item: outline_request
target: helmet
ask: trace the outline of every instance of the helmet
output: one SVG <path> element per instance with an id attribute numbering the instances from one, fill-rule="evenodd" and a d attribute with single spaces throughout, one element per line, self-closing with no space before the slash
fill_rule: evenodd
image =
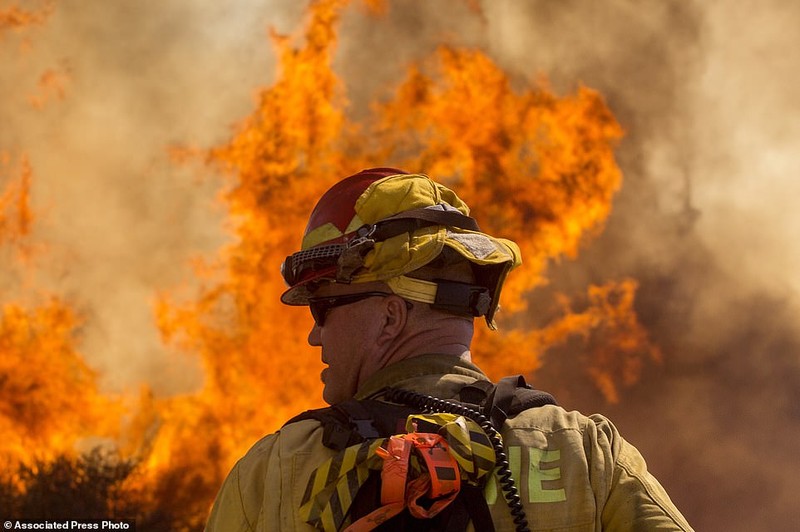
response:
<path id="1" fill-rule="evenodd" d="M 476 221 L 469 216 L 469 208 L 453 191 L 422 174 L 412 174 L 393 168 L 371 168 L 346 178 L 334 185 L 322 196 L 310 215 L 300 250 L 287 258 L 282 265 L 282 274 L 289 288 L 280 298 L 287 305 L 305 305 L 321 282 L 345 283 L 386 282 L 393 292 L 407 299 L 431 304 L 435 308 L 466 315 L 485 317 L 491 329 L 495 328 L 494 317 L 499 305 L 499 295 L 507 273 L 522 262 L 520 250 L 514 242 L 482 234 Z M 476 283 L 465 283 L 444 279 L 423 280 L 414 277 L 414 272 L 434 261 L 445 248 L 450 248 L 472 266 Z"/>

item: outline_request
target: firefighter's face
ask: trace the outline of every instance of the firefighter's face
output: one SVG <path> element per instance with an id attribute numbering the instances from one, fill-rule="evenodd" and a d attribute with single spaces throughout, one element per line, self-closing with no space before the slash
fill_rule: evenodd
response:
<path id="1" fill-rule="evenodd" d="M 322 371 L 321 379 L 324 385 L 323 398 L 328 404 L 335 404 L 353 397 L 361 383 L 380 368 L 386 344 L 381 341 L 385 321 L 384 314 L 387 297 L 398 297 L 385 295 L 374 295 L 365 298 L 347 297 L 344 304 L 335 304 L 324 314 L 321 327 L 316 321 L 309 334 L 308 341 L 310 345 L 322 348 L 322 362 L 328 366 Z M 377 283 L 346 285 L 329 284 L 321 287 L 313 293 L 315 298 L 325 298 L 329 306 L 336 297 L 366 293 L 388 293 L 387 286 Z"/>

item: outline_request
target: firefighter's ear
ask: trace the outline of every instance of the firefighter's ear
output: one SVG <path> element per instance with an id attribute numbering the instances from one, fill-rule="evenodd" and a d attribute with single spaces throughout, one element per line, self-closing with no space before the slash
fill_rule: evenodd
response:
<path id="1" fill-rule="evenodd" d="M 385 344 L 390 342 L 396 338 L 403 330 L 408 320 L 408 307 L 406 301 L 402 298 L 392 294 L 384 299 L 382 309 L 383 314 L 382 319 L 382 328 L 376 341 L 380 344 Z"/>

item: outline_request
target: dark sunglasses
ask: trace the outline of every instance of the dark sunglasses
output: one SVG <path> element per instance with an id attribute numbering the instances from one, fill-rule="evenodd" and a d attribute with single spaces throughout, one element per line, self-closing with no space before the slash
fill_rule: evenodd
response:
<path id="1" fill-rule="evenodd" d="M 316 323 L 319 327 L 323 327 L 327 313 L 332 309 L 336 307 L 351 304 L 372 297 L 385 297 L 393 294 L 390 293 L 373 291 L 353 294 L 314 298 L 309 298 L 309 309 Z"/>
<path id="2" fill-rule="evenodd" d="M 351 304 L 372 297 L 384 297 L 392 295 L 392 293 L 371 291 L 360 293 L 344 295 L 314 298 L 309 298 L 309 309 L 317 325 L 322 328 L 328 312 L 335 307 Z M 404 301 L 408 310 L 413 308 L 412 302 Z"/>

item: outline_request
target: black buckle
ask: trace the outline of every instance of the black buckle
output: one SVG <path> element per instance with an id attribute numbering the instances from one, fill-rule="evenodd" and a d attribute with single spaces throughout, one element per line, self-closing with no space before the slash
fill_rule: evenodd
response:
<path id="1" fill-rule="evenodd" d="M 487 288 L 467 283 L 443 280 L 433 280 L 437 285 L 437 290 L 434 302 L 430 307 L 457 314 L 476 317 L 487 315 L 491 304 L 491 297 Z"/>

